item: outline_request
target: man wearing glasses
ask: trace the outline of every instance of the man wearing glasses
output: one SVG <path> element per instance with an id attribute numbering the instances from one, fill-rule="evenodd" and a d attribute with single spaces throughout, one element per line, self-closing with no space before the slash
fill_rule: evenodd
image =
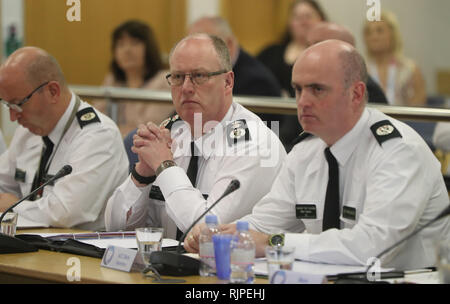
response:
<path id="1" fill-rule="evenodd" d="M 159 127 L 152 123 L 140 125 L 134 138 L 132 151 L 137 154 L 139 159 L 130 176 L 115 192 L 108 202 L 106 210 L 106 226 L 108 230 L 129 229 L 142 226 L 157 226 L 165 228 L 166 237 L 179 239 L 184 231 L 213 203 L 219 198 L 233 179 L 239 179 L 242 188 L 225 198 L 211 212 L 217 215 L 219 222 L 233 221 L 251 211 L 253 206 L 264 194 L 268 192 L 286 154 L 284 148 L 276 135 L 257 116 L 233 101 L 232 93 L 234 80 L 230 58 L 226 44 L 218 37 L 205 34 L 194 34 L 180 41 L 172 50 L 170 56 L 170 74 L 166 76 L 170 85 L 174 105 L 178 115 Z"/>
<path id="2" fill-rule="evenodd" d="M 292 85 L 295 91 L 298 110 L 298 119 L 305 131 L 289 154 L 269 193 L 254 206 L 252 213 L 242 218 L 251 225 L 251 233 L 256 244 L 256 257 L 264 256 L 267 245 L 283 245 L 295 247 L 295 258 L 300 260 L 321 263 L 347 265 L 369 265 L 376 256 L 417 229 L 424 228 L 421 232 L 388 253 L 379 260 L 381 266 L 398 270 L 406 270 L 434 266 L 436 259 L 434 241 L 448 239 L 450 232 L 450 218 L 446 218 L 427 226 L 425 225 L 449 207 L 449 199 L 438 161 L 422 138 L 409 126 L 372 108 L 366 107 L 367 97 L 366 85 L 367 73 L 364 59 L 351 44 L 337 40 L 326 40 L 308 48 L 297 59 L 292 72 Z M 184 245 L 188 252 L 197 252 L 199 226 L 194 228 Z M 236 223 L 220 226 L 222 233 L 233 233 L 236 229 Z"/>
<path id="3" fill-rule="evenodd" d="M 67 164 L 72 166 L 72 173 L 44 187 L 43 190 L 13 209 L 21 216 L 40 225 L 59 227 L 73 227 L 92 230 L 104 229 L 104 209 L 106 201 L 116 187 L 127 177 L 127 159 L 120 134 L 117 127 L 111 119 L 99 113 L 72 93 L 67 86 L 64 76 L 56 60 L 43 50 L 32 47 L 25 47 L 14 52 L 0 68 L 0 94 L 1 102 L 9 112 L 11 120 L 19 123 L 8 150 L 0 156 L 0 212 L 4 211 L 15 202 L 40 186 Z"/>

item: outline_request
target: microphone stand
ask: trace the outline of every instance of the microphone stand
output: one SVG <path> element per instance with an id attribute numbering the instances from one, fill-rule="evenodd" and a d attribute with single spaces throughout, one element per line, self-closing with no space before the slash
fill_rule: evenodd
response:
<path id="1" fill-rule="evenodd" d="M 450 206 L 449 206 L 440 213 L 440 214 L 430 221 L 421 227 L 405 237 L 401 239 L 389 247 L 378 254 L 372 261 L 366 269 L 364 273 L 351 273 L 338 275 L 338 280 L 335 282 L 344 283 L 376 283 L 368 280 L 368 273 L 375 263 L 378 260 L 387 253 L 402 243 L 406 241 L 421 231 L 435 222 L 449 215 L 450 213 Z"/>
<path id="2" fill-rule="evenodd" d="M 33 252 L 38 250 L 36 247 L 20 239 L 7 235 L 3 233 L 0 233 L 0 254 L 13 253 Z M 0 217 L 0 226 L 3 220 L 3 219 L 7 213 L 11 211 L 18 205 L 25 200 L 29 198 L 39 191 L 44 187 L 50 183 L 62 177 L 71 173 L 72 169 L 71 165 L 65 165 L 57 174 L 44 183 L 34 190 L 29 194 L 21 199 L 6 210 L 3 213 Z"/>
<path id="3" fill-rule="evenodd" d="M 219 199 L 215 202 L 203 213 L 197 218 L 180 238 L 176 252 L 158 251 L 152 252 L 150 256 L 150 264 L 156 269 L 159 274 L 173 276 L 181 276 L 198 275 L 200 266 L 200 260 L 181 254 L 181 242 L 190 231 L 203 217 L 206 214 L 219 202 L 226 196 L 238 189 L 240 186 L 239 180 L 232 180 L 228 187 Z"/>

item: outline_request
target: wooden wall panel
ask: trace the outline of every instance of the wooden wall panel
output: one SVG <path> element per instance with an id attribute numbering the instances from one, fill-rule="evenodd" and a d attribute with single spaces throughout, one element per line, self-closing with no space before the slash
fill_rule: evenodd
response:
<path id="1" fill-rule="evenodd" d="M 450 69 L 439 69 L 437 72 L 437 77 L 436 75 L 437 81 L 437 92 L 439 95 L 446 96 L 450 96 Z"/>
<path id="2" fill-rule="evenodd" d="M 263 48 L 269 44 L 279 41 L 286 28 L 289 7 L 292 0 L 222 0 L 221 5 L 221 15 L 228 20 L 234 32 L 242 46 L 248 51 L 253 54 L 257 54 Z"/>
<path id="3" fill-rule="evenodd" d="M 110 37 L 113 30 L 117 25 L 129 19 L 137 19 L 147 22 L 153 29 L 161 49 L 163 53 L 169 52 L 173 44 L 182 37 L 185 31 L 186 15 L 186 4 L 184 0 L 81 0 L 81 22 L 69 22 L 66 18 L 66 13 L 69 8 L 64 0 L 25 0 L 25 39 L 26 45 L 33 45 L 45 49 L 57 58 L 61 65 L 69 83 L 74 84 L 80 84 L 97 85 L 101 84 L 108 69 L 109 62 L 111 58 Z"/>

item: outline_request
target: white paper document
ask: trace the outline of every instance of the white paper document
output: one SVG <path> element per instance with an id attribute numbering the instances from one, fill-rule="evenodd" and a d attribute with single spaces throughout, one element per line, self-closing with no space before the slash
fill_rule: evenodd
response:
<path id="1" fill-rule="evenodd" d="M 116 246 L 126 248 L 137 248 L 137 245 L 135 236 L 129 236 L 121 237 L 123 236 L 112 237 L 108 237 L 102 238 L 101 236 L 97 238 L 92 237 L 80 238 L 76 236 L 85 236 L 89 234 L 79 233 L 81 234 L 67 234 L 70 238 L 74 238 L 78 241 L 96 246 L 100 248 L 106 248 L 111 245 L 112 246 Z M 164 238 L 162 244 L 162 248 L 177 246 L 179 241 L 173 239 Z M 61 235 L 60 233 L 40 233 L 39 235 L 45 238 L 55 236 L 62 236 L 63 239 L 65 235 Z M 97 233 L 101 235 L 103 233 Z M 91 234 L 96 234 L 95 232 Z"/>
<path id="2" fill-rule="evenodd" d="M 49 227 L 49 225 L 33 221 L 28 219 L 24 217 L 19 214 L 18 217 L 16 228 L 45 228 Z M 1 215 L 3 213 L 0 213 L 0 217 Z"/>
<path id="3" fill-rule="evenodd" d="M 137 248 L 136 238 L 126 237 L 128 238 L 118 239 L 77 239 L 78 241 L 96 246 L 100 248 L 106 248 L 111 245 L 126 248 Z M 178 245 L 178 241 L 171 239 L 163 239 L 162 244 L 162 248 L 169 247 L 177 246 Z"/>
<path id="4" fill-rule="evenodd" d="M 365 266 L 355 266 L 341 265 L 327 264 L 315 263 L 303 261 L 295 260 L 292 271 L 299 272 L 308 274 L 319 275 L 335 275 L 345 273 L 365 272 L 367 267 Z M 255 259 L 255 274 L 260 275 L 268 275 L 267 263 L 265 258 Z M 391 271 L 394 269 L 381 269 L 381 272 Z"/>

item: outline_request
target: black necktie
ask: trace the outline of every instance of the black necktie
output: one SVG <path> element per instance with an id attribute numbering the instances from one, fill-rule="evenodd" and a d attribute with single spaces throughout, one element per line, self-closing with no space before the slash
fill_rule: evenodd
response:
<path id="1" fill-rule="evenodd" d="M 326 148 L 324 152 L 328 163 L 329 171 L 329 176 L 324 207 L 323 222 L 323 227 L 322 231 L 334 228 L 340 229 L 340 214 L 339 210 L 340 206 L 339 193 L 339 170 L 337 161 L 331 152 L 329 148 Z"/>
<path id="2" fill-rule="evenodd" d="M 198 159 L 199 157 L 194 153 L 195 147 L 195 145 L 193 141 L 191 143 L 191 158 L 188 166 L 187 175 L 189 178 L 193 186 L 196 187 L 196 182 L 198 170 Z M 177 228 L 177 232 L 176 239 L 179 240 L 183 234 L 181 230 Z"/>
<path id="3" fill-rule="evenodd" d="M 43 137 L 44 145 L 43 152 L 41 156 L 40 165 L 38 171 L 37 171 L 33 182 L 32 191 L 33 191 L 45 182 L 45 176 L 47 172 L 47 164 L 52 153 L 54 146 L 54 145 L 50 139 L 46 136 Z M 31 200 L 34 200 L 42 195 L 43 190 L 41 189 L 38 193 L 33 196 Z"/>

